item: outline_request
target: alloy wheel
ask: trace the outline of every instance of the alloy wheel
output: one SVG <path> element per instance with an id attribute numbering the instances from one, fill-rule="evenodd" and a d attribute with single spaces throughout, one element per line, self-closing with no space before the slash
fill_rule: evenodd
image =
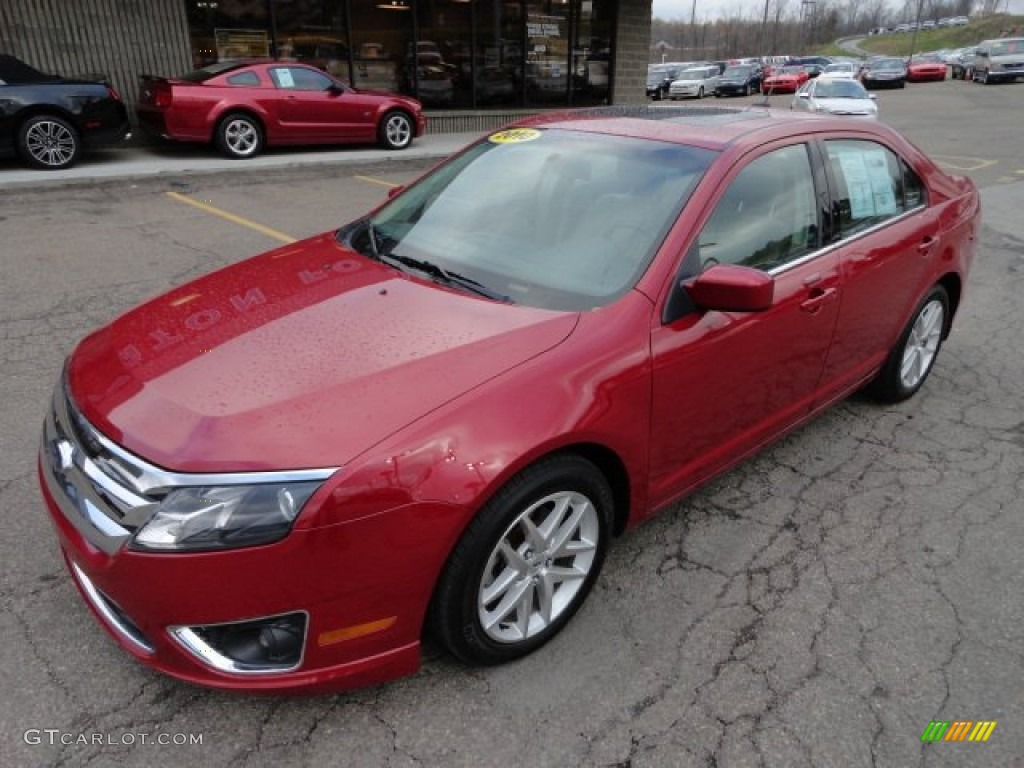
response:
<path id="1" fill-rule="evenodd" d="M 937 353 L 941 341 L 945 311 L 942 302 L 934 298 L 922 308 L 914 322 L 904 348 L 900 369 L 900 379 L 904 387 L 911 389 L 917 387 L 928 373 Z"/>
<path id="2" fill-rule="evenodd" d="M 25 149 L 34 161 L 43 166 L 57 168 L 69 164 L 75 156 L 77 144 L 77 140 L 73 132 L 64 123 L 46 119 L 35 122 L 25 134 Z"/>
<path id="3" fill-rule="evenodd" d="M 480 624 L 486 636 L 497 643 L 517 643 L 540 634 L 569 608 L 595 563 L 601 530 L 598 510 L 588 497 L 576 491 L 560 491 L 541 498 L 519 515 L 506 530 L 489 556 L 478 591 L 477 607 Z"/>

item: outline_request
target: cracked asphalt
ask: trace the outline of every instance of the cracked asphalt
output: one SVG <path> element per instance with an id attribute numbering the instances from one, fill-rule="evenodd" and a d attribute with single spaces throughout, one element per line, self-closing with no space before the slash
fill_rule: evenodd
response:
<path id="1" fill-rule="evenodd" d="M 35 485 L 34 460 L 41 418 L 64 356 L 84 333 L 148 295 L 276 244 L 265 236 L 168 199 L 175 190 L 299 238 L 351 219 L 383 196 L 385 187 L 354 178 L 358 174 L 397 184 L 419 168 L 388 168 L 293 170 L 244 178 L 223 176 L 0 193 L 0 635 L 0 766 L 213 765 L 264 766 L 611 766 L 628 767 L 1024 766 L 1024 348 L 1019 334 L 1024 279 L 1024 184 L 982 175 L 985 227 L 963 307 L 927 385 L 908 403 L 883 407 L 855 396 L 615 543 L 596 588 L 570 627 L 537 655 L 500 668 L 468 668 L 429 647 L 420 674 L 378 688 L 311 698 L 265 698 L 210 692 L 152 673 L 119 651 L 90 615 L 67 575 Z M 988 743 L 921 744 L 920 737 L 930 720 L 998 720 Z M 161 735 L 201 735 L 201 745 L 154 744 Z M 916 138 L 923 147 L 946 140 L 931 123 Z"/>

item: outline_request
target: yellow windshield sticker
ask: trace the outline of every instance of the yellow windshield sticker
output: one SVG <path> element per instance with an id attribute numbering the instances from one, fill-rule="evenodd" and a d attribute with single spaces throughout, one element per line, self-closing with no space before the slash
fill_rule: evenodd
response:
<path id="1" fill-rule="evenodd" d="M 541 131 L 530 128 L 516 128 L 503 130 L 491 135 L 488 139 L 491 143 L 500 144 L 520 143 L 535 140 L 541 136 Z"/>

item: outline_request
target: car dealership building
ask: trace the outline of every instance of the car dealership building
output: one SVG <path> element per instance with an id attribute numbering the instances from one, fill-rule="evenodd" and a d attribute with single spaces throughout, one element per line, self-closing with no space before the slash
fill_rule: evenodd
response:
<path id="1" fill-rule="evenodd" d="M 537 3 L 520 0 L 80 0 L 5 0 L 0 6 L 0 52 L 12 54 L 41 70 L 67 75 L 104 73 L 130 104 L 134 103 L 140 74 L 175 76 L 218 61 L 250 57 L 274 57 L 308 62 L 357 87 L 402 92 L 418 97 L 435 116 L 435 129 L 470 130 L 493 127 L 482 119 L 519 110 L 644 102 L 652 0 L 559 0 Z"/>

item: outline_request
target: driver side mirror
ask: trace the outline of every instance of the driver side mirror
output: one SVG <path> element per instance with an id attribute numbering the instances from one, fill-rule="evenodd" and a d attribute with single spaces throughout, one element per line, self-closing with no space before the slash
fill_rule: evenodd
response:
<path id="1" fill-rule="evenodd" d="M 774 296 L 774 278 L 762 271 L 744 266 L 725 264 L 720 264 L 711 267 L 685 286 L 694 304 L 700 309 L 730 312 L 754 312 L 766 310 L 771 307 Z"/>
<path id="2" fill-rule="evenodd" d="M 339 84 L 335 83 L 331 83 L 326 89 L 329 94 L 333 96 L 337 96 L 341 95 L 345 93 L 345 88 Z"/>

